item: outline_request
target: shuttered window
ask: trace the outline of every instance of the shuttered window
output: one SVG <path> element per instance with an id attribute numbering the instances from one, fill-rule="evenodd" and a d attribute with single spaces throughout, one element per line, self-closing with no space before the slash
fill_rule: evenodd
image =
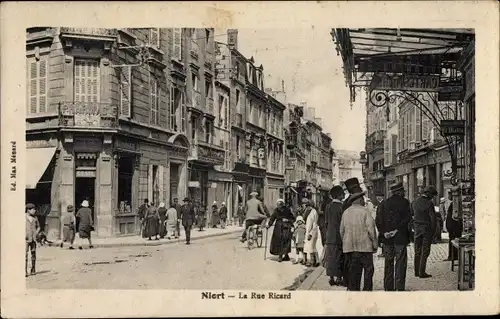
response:
<path id="1" fill-rule="evenodd" d="M 156 79 L 152 74 L 150 77 L 150 104 L 151 108 L 150 117 L 150 124 L 155 125 L 159 125 L 159 89 L 158 84 Z"/>
<path id="2" fill-rule="evenodd" d="M 422 140 L 427 141 L 430 139 L 430 135 L 431 123 L 428 117 L 428 115 L 424 114 L 422 114 Z"/>
<path id="3" fill-rule="evenodd" d="M 176 88 L 173 86 L 171 86 L 170 91 L 170 108 L 169 121 L 170 129 L 174 131 L 177 131 L 177 125 L 176 116 L 177 106 L 175 102 Z"/>
<path id="4" fill-rule="evenodd" d="M 160 47 L 160 29 L 158 28 L 151 28 L 150 31 L 150 37 L 149 39 L 150 45 L 155 47 L 158 48 Z"/>
<path id="5" fill-rule="evenodd" d="M 414 139 L 417 143 L 421 141 L 422 139 L 422 131 L 421 127 L 422 121 L 421 116 L 422 118 L 422 112 L 419 110 L 415 109 L 415 135 L 414 133 L 415 138 Z"/>
<path id="6" fill-rule="evenodd" d="M 228 124 L 230 115 L 229 106 L 229 100 L 228 96 L 225 96 L 224 101 L 224 128 L 227 129 L 228 129 Z"/>
<path id="7" fill-rule="evenodd" d="M 181 90 L 181 103 L 180 107 L 181 115 L 181 126 L 180 130 L 183 134 L 184 133 L 187 131 L 187 123 L 186 118 L 187 114 L 186 107 L 186 94 L 184 90 Z"/>
<path id="8" fill-rule="evenodd" d="M 48 62 L 47 57 L 41 57 L 40 60 L 30 59 L 28 63 L 28 93 L 29 91 L 28 112 L 30 114 L 43 113 L 47 111 L 48 99 Z"/>
<path id="9" fill-rule="evenodd" d="M 74 101 L 79 102 L 91 102 L 96 103 L 100 101 L 100 76 L 99 61 L 87 59 L 75 59 L 74 68 Z"/>
<path id="10" fill-rule="evenodd" d="M 120 68 L 120 109 L 121 115 L 130 118 L 131 116 L 132 92 L 132 76 L 131 67 L 129 66 Z"/>
<path id="11" fill-rule="evenodd" d="M 173 31 L 173 40 L 172 57 L 174 60 L 181 61 L 182 57 L 182 29 L 180 28 L 174 28 Z"/>

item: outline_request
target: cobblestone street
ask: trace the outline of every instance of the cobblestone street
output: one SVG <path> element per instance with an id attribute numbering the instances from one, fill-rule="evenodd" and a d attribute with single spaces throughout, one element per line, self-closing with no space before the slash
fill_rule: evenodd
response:
<path id="1" fill-rule="evenodd" d="M 182 241 L 173 244 L 150 247 L 143 246 L 85 249 L 81 251 L 64 249 L 56 247 L 41 247 L 38 251 L 38 275 L 27 277 L 27 287 L 39 289 L 175 289 L 266 289 L 279 290 L 293 284 L 295 279 L 305 271 L 305 267 L 288 262 L 278 263 L 275 257 L 267 255 L 267 260 L 264 261 L 264 248 L 255 248 L 249 251 L 247 247 L 238 240 L 240 233 L 227 235 L 194 241 L 188 246 Z M 270 242 L 272 227 L 267 235 Z"/>

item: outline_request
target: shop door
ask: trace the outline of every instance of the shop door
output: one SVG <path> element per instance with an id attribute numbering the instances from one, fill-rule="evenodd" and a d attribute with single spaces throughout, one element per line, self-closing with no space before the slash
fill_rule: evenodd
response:
<path id="1" fill-rule="evenodd" d="M 80 208 L 83 200 L 87 200 L 89 203 L 89 207 L 92 212 L 92 218 L 96 226 L 97 224 L 95 217 L 95 209 L 94 205 L 95 201 L 95 177 L 76 177 L 75 182 L 75 207 L 77 211 Z M 77 228 L 79 221 L 77 219 Z"/>
<path id="2" fill-rule="evenodd" d="M 180 179 L 180 164 L 172 163 L 170 163 L 170 189 L 169 198 L 172 203 L 174 198 L 179 198 L 178 192 L 178 188 Z M 183 199 L 179 199 L 180 202 Z"/>

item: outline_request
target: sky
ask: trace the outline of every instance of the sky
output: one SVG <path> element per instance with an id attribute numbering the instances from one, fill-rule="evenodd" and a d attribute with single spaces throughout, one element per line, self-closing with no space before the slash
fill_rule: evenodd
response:
<path id="1" fill-rule="evenodd" d="M 288 101 L 295 104 L 305 101 L 308 107 L 314 107 L 316 116 L 322 118 L 323 131 L 332 135 L 332 145 L 334 149 L 350 150 L 359 152 L 364 149 L 365 137 L 365 114 L 364 99 L 357 95 L 355 103 L 351 106 L 349 100 L 349 90 L 346 86 L 342 70 L 342 62 L 341 57 L 337 55 L 334 43 L 330 34 L 331 29 L 325 28 L 321 29 L 312 27 L 307 29 L 238 29 L 238 50 L 247 57 L 254 57 L 256 65 L 263 64 L 265 79 L 265 88 L 280 89 L 282 80 L 284 80 Z M 219 32 L 220 36 L 216 34 L 216 41 L 226 42 L 227 36 Z"/>

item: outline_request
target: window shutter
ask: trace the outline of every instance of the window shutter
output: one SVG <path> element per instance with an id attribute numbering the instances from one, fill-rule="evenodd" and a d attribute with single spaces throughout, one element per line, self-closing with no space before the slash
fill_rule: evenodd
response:
<path id="1" fill-rule="evenodd" d="M 174 28 L 173 31 L 173 58 L 176 60 L 181 61 L 181 55 L 182 35 L 182 29 L 180 28 Z"/>
<path id="2" fill-rule="evenodd" d="M 230 115 L 229 104 L 228 100 L 230 99 L 226 96 L 224 100 L 225 119 L 224 124 L 224 128 L 228 129 L 228 124 Z"/>
<path id="3" fill-rule="evenodd" d="M 422 134 L 421 127 L 421 119 L 422 115 L 421 111 L 417 110 L 415 110 L 415 140 L 417 143 L 421 141 L 422 139 L 421 132 Z"/>
<path id="4" fill-rule="evenodd" d="M 37 91 L 38 93 L 37 84 L 38 71 L 37 62 L 32 62 L 30 63 L 29 72 L 30 73 L 29 82 L 30 89 L 29 96 L 30 96 L 29 103 L 29 111 L 32 115 L 33 114 L 37 112 Z"/>
<path id="5" fill-rule="evenodd" d="M 153 165 L 149 164 L 148 166 L 147 177 L 147 182 L 148 180 L 147 187 L 147 197 L 150 201 L 152 200 L 153 190 Z"/>
<path id="6" fill-rule="evenodd" d="M 181 92 L 181 107 L 180 105 L 181 111 L 181 124 L 180 131 L 184 133 L 187 129 L 186 114 L 186 95 L 183 89 Z"/>
<path id="7" fill-rule="evenodd" d="M 131 84 L 132 81 L 131 66 L 120 68 L 120 109 L 121 115 L 130 118 L 131 116 L 131 89 L 132 85 Z"/>
<path id="8" fill-rule="evenodd" d="M 175 131 L 175 113 L 174 96 L 175 90 L 174 85 L 171 85 L 170 87 L 169 98 L 169 104 L 168 102 L 169 107 L 169 111 L 167 112 L 168 116 L 168 121 L 169 129 Z"/>
<path id="9" fill-rule="evenodd" d="M 390 144 L 388 139 L 384 139 L 384 162 L 385 166 L 389 166 L 390 165 L 389 162 L 390 148 Z"/>
<path id="10" fill-rule="evenodd" d="M 430 121 L 426 114 L 422 114 L 422 140 L 424 140 L 428 141 L 430 138 Z"/>
<path id="11" fill-rule="evenodd" d="M 39 92 L 38 90 L 39 98 L 39 112 L 46 112 L 47 110 L 47 87 L 48 83 L 47 78 L 47 61 L 48 60 L 44 59 L 39 61 Z"/>
<path id="12" fill-rule="evenodd" d="M 398 137 L 396 134 L 392 134 L 391 136 L 392 150 L 392 157 L 391 161 L 392 164 L 396 164 L 397 162 L 397 147 Z"/>

